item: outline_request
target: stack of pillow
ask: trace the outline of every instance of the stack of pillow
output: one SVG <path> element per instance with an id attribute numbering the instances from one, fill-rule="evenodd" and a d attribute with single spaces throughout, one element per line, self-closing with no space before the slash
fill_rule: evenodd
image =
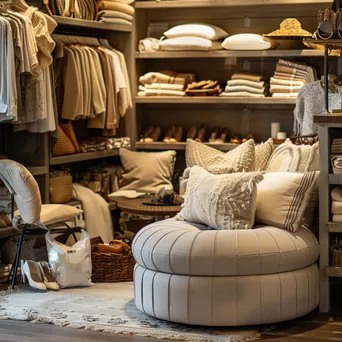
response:
<path id="1" fill-rule="evenodd" d="M 159 95 L 166 96 L 184 96 L 185 94 L 184 90 L 188 83 L 192 83 L 195 79 L 195 75 L 188 73 L 179 73 L 171 71 L 162 71 L 158 72 L 150 72 L 144 75 L 139 78 L 140 85 L 139 88 L 138 96 L 155 96 Z"/>
<path id="2" fill-rule="evenodd" d="M 270 91 L 273 97 L 296 97 L 303 86 L 306 84 L 312 83 L 317 79 L 315 71 L 312 67 L 302 64 L 294 63 L 290 61 L 279 59 L 276 68 L 274 75 L 270 80 Z"/>
<path id="3" fill-rule="evenodd" d="M 318 161 L 318 142 L 312 146 L 294 145 L 288 140 L 273 152 L 273 141 L 271 139 L 255 147 L 254 140 L 249 140 L 230 152 L 225 153 L 191 140 L 187 140 L 186 155 L 186 162 L 188 167 L 185 171 L 183 176 L 184 180 L 182 185 L 185 189 L 185 200 L 181 211 L 176 218 L 206 225 L 218 229 L 252 229 L 255 222 L 267 224 L 294 232 L 303 227 L 311 227 L 313 220 L 313 213 L 317 201 L 319 168 Z"/>
<path id="4" fill-rule="evenodd" d="M 267 93 L 267 83 L 262 80 L 262 76 L 255 75 L 243 73 L 236 73 L 232 75 L 231 80 L 227 80 L 227 85 L 224 92 L 219 96 L 230 97 L 254 97 L 256 98 L 261 97 L 265 97 Z"/>
<path id="5" fill-rule="evenodd" d="M 133 17 L 135 10 L 132 5 L 135 0 L 97 0 L 97 4 L 99 12 L 98 13 L 98 19 L 100 22 L 116 24 L 132 25 Z"/>
<path id="6" fill-rule="evenodd" d="M 165 39 L 160 41 L 159 44 L 160 49 L 166 51 L 202 51 L 215 50 L 222 49 L 220 40 L 225 39 L 228 35 L 228 33 L 222 29 L 216 26 L 207 24 L 185 24 L 176 26 L 164 32 Z"/>

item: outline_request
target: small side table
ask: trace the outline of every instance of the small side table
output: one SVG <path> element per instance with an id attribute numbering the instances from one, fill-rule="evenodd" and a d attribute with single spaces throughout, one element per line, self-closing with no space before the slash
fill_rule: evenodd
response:
<path id="1" fill-rule="evenodd" d="M 117 206 L 122 210 L 127 213 L 135 214 L 145 216 L 151 216 L 155 217 L 155 221 L 159 221 L 165 219 L 165 217 L 174 216 L 181 211 L 181 205 L 163 206 L 145 205 L 142 203 L 150 200 L 146 198 L 140 198 L 138 199 L 119 201 Z"/>

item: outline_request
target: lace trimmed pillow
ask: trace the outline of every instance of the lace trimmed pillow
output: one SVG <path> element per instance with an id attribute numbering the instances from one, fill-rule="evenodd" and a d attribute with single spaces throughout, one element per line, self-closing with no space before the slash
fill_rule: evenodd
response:
<path id="1" fill-rule="evenodd" d="M 190 176 L 187 185 L 187 189 L 181 211 L 176 217 L 176 219 L 189 221 L 204 224 L 217 229 L 249 229 L 253 227 L 254 223 L 256 206 L 257 184 L 263 178 L 262 173 L 258 172 L 248 173 L 246 172 L 221 175 L 214 175 L 198 166 L 193 166 L 190 171 Z"/>

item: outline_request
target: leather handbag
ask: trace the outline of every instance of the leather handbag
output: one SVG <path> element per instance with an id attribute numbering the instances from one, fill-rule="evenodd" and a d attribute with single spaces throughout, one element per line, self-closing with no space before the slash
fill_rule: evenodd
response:
<path id="1" fill-rule="evenodd" d="M 43 0 L 49 14 L 50 15 L 60 16 L 86 20 L 90 20 L 94 21 L 97 20 L 98 10 L 97 3 L 96 5 L 96 0 L 50 0 Z"/>

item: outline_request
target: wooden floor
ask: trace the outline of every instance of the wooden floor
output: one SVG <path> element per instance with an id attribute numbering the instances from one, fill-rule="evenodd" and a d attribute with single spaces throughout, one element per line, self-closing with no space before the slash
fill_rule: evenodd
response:
<path id="1" fill-rule="evenodd" d="M 125 336 L 120 336 L 104 333 L 66 328 L 61 328 L 53 325 L 43 324 L 34 324 L 29 322 L 19 321 L 0 321 L 0 342 L 100 342 L 104 341 L 119 342 L 161 342 L 162 340 L 148 338 Z M 261 327 L 261 337 L 257 341 L 278 342 L 315 342 L 342 341 L 342 316 L 331 317 L 333 316 L 317 313 L 313 313 L 303 318 L 288 322 L 265 327 Z"/>

